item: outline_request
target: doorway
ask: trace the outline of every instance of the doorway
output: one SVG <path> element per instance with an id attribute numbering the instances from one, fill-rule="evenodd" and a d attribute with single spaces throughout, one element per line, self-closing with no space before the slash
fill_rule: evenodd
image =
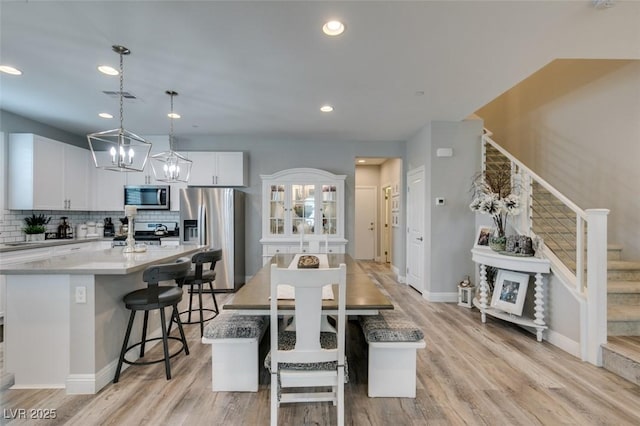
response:
<path id="1" fill-rule="evenodd" d="M 357 219 L 355 225 L 355 258 L 359 260 L 374 260 L 376 257 L 376 233 L 378 220 L 377 219 L 377 187 L 373 186 L 356 186 L 355 198 L 356 202 L 355 216 Z"/>
<path id="2" fill-rule="evenodd" d="M 406 239 L 407 250 L 406 271 L 407 283 L 424 295 L 425 290 L 424 273 L 425 269 L 424 246 L 424 215 L 425 173 L 424 166 L 416 169 L 409 171 L 407 175 L 407 241 Z"/>

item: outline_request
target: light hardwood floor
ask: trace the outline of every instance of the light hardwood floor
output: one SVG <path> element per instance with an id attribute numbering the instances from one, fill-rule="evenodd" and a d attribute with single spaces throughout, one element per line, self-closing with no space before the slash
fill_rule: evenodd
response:
<path id="1" fill-rule="evenodd" d="M 640 425 L 640 388 L 603 369 L 583 362 L 545 342 L 538 343 L 534 336 L 512 325 L 490 318 L 486 324 L 481 324 L 478 311 L 451 304 L 426 302 L 415 290 L 394 281 L 387 268 L 374 263 L 362 263 L 363 267 L 382 284 L 396 303 L 424 329 L 427 348 L 418 351 L 417 395 L 415 399 L 367 397 L 366 346 L 356 321 L 349 324 L 347 339 L 350 381 L 346 388 L 346 424 L 355 425 Z M 56 409 L 57 419 L 50 421 L 14 420 L 0 419 L 11 424 L 120 425 L 267 425 L 269 421 L 269 378 L 263 368 L 258 393 L 215 393 L 210 390 L 210 347 L 199 343 L 199 326 L 187 326 L 191 354 L 172 359 L 173 380 L 166 382 L 162 365 L 129 368 L 122 374 L 119 384 L 109 385 L 96 395 L 67 396 L 63 390 L 6 390 L 0 394 L 0 402 L 6 418 L 10 409 Z M 335 408 L 328 403 L 284 405 L 281 410 L 281 425 L 335 425 Z M 219 295 L 219 301 L 224 302 L 229 295 Z M 265 338 L 261 347 L 263 353 L 267 350 Z"/>

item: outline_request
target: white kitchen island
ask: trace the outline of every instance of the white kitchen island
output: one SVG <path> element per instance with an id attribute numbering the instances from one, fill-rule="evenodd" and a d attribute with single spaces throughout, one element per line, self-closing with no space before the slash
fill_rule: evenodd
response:
<path id="1" fill-rule="evenodd" d="M 112 381 L 116 367 L 129 316 L 121 298 L 129 292 L 147 286 L 142 280 L 142 273 L 149 265 L 172 262 L 181 257 L 189 257 L 203 247 L 193 245 L 187 246 L 149 247 L 146 252 L 126 254 L 119 248 L 76 253 L 3 266 L 0 273 L 6 275 L 5 358 L 5 371 L 14 374 L 14 388 L 65 388 L 68 394 L 93 394 Z M 160 334 L 159 313 L 149 317 L 150 334 Z M 142 326 L 141 322 L 135 326 L 131 341 L 140 337 Z"/>

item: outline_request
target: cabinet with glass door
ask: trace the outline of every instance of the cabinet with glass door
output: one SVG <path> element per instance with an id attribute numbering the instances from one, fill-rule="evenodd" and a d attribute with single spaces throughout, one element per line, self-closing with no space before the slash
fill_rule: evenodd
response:
<path id="1" fill-rule="evenodd" d="M 335 175 L 325 171 L 316 169 L 289 169 L 270 175 L 263 175 L 263 230 L 262 239 L 264 256 L 268 257 L 276 253 L 288 253 L 297 252 L 305 235 L 325 235 L 328 243 L 328 251 L 341 253 L 345 251 L 346 240 L 344 238 L 344 175 Z"/>

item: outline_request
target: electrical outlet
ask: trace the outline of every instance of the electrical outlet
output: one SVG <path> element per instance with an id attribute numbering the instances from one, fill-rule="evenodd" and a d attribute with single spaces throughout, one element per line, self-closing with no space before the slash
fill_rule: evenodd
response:
<path id="1" fill-rule="evenodd" d="M 86 303 L 86 287 L 84 286 L 79 286 L 75 288 L 75 302 L 79 304 L 84 303 Z"/>

